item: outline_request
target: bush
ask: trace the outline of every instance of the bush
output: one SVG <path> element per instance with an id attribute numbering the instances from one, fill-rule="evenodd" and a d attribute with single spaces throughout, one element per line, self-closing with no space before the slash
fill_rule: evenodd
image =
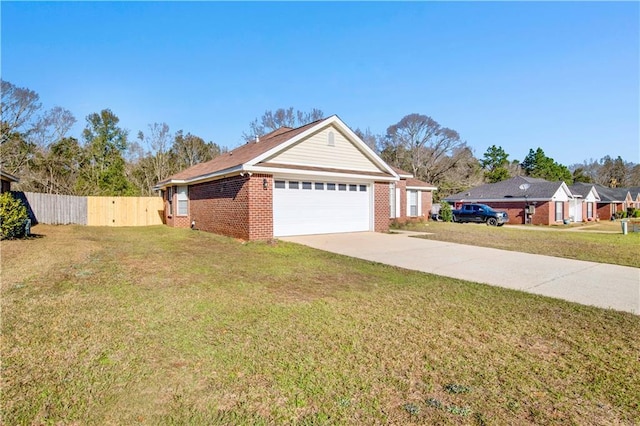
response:
<path id="1" fill-rule="evenodd" d="M 448 222 L 452 222 L 453 218 L 452 208 L 450 204 L 442 200 L 441 204 L 441 208 L 439 213 L 443 221 Z"/>
<path id="2" fill-rule="evenodd" d="M 27 210 L 23 203 L 19 200 L 14 198 L 10 192 L 5 192 L 0 195 L 0 238 L 5 239 L 10 239 L 24 236 L 25 223 L 28 218 Z"/>
<path id="3" fill-rule="evenodd" d="M 640 209 L 634 209 L 632 213 L 632 217 L 635 218 L 640 218 Z"/>

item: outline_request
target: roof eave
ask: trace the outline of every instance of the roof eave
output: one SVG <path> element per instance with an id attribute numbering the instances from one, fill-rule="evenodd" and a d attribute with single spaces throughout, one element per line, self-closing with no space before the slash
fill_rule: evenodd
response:
<path id="1" fill-rule="evenodd" d="M 407 186 L 406 189 L 415 190 L 422 190 L 426 191 L 428 190 L 432 191 L 436 191 L 438 188 L 434 186 Z"/>
<path id="2" fill-rule="evenodd" d="M 244 171 L 246 171 L 244 165 L 236 166 L 211 173 L 206 174 L 186 179 L 172 179 L 158 183 L 155 188 L 161 189 L 169 186 L 180 185 L 191 185 L 208 181 L 222 178 L 241 173 Z"/>
<path id="3" fill-rule="evenodd" d="M 285 175 L 320 176 L 331 178 L 342 178 L 384 182 L 394 182 L 399 180 L 394 176 L 375 176 L 364 174 L 359 174 L 356 172 L 342 172 L 322 171 L 312 170 L 280 168 L 276 168 L 260 166 L 246 166 L 245 171 L 255 173 L 260 173 Z"/>
<path id="4" fill-rule="evenodd" d="M 15 176 L 3 171 L 0 171 L 0 175 L 10 181 L 17 183 L 19 183 L 19 178 L 18 178 Z"/>

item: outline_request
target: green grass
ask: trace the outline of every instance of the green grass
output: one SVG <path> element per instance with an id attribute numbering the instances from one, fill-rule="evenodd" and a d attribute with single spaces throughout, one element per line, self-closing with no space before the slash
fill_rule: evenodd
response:
<path id="1" fill-rule="evenodd" d="M 619 222 L 608 222 L 580 227 L 541 227 L 535 226 L 528 230 L 516 226 L 490 227 L 483 224 L 469 224 L 433 222 L 406 225 L 405 229 L 429 232 L 421 238 L 471 245 L 487 247 L 574 259 L 636 267 L 640 267 L 640 233 L 621 234 Z M 616 233 L 611 233 L 613 229 Z"/>
<path id="2" fill-rule="evenodd" d="M 34 229 L 42 238 L 0 242 L 2 257 L 2 390 L 0 397 L 3 424 L 541 424 L 639 424 L 640 372 L 638 368 L 640 318 L 635 315 L 588 307 L 533 295 L 409 271 L 331 254 L 288 243 L 244 243 L 206 233 L 160 227 L 135 228 L 48 227 L 41 224 Z"/>

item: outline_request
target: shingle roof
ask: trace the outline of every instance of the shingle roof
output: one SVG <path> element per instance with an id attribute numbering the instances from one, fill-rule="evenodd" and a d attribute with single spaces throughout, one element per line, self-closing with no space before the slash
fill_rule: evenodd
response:
<path id="1" fill-rule="evenodd" d="M 507 201 L 510 199 L 523 199 L 538 200 L 546 200 L 551 199 L 558 189 L 562 186 L 563 182 L 550 182 L 542 179 L 520 176 L 503 181 L 495 183 L 482 185 L 450 196 L 444 200 L 449 201 L 478 200 L 494 200 L 503 199 Z"/>
<path id="2" fill-rule="evenodd" d="M 284 127 L 277 129 L 272 132 L 261 137 L 258 142 L 253 141 L 232 150 L 209 161 L 195 165 L 171 176 L 159 183 L 160 185 L 173 180 L 189 180 L 239 166 L 249 161 L 287 141 L 299 134 L 318 124 L 322 119 L 294 129 Z"/>
<path id="3" fill-rule="evenodd" d="M 413 174 L 402 169 L 394 166 L 390 166 L 393 171 L 397 174 L 402 177 L 406 176 L 410 176 L 413 177 Z"/>
<path id="4" fill-rule="evenodd" d="M 406 178 L 406 183 L 407 187 L 418 187 L 431 188 L 436 187 L 433 185 L 418 179 L 414 178 L 408 178 L 407 180 Z"/>
<path id="5" fill-rule="evenodd" d="M 628 189 L 633 199 L 636 199 L 640 194 L 640 187 L 632 187 Z"/>
<path id="6" fill-rule="evenodd" d="M 592 183 L 588 183 L 578 182 L 569 186 L 570 191 L 574 194 L 582 196 L 583 198 L 587 196 L 591 190 L 595 185 Z"/>
<path id="7" fill-rule="evenodd" d="M 595 186 L 598 193 L 603 203 L 610 202 L 624 202 L 630 189 L 624 188 L 609 188 L 602 185 L 597 184 L 593 186 Z"/>

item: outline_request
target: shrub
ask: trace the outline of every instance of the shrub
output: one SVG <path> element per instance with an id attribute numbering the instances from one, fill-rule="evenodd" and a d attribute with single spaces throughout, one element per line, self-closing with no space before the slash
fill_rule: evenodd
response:
<path id="1" fill-rule="evenodd" d="M 640 209 L 634 209 L 632 213 L 632 217 L 635 218 L 640 218 Z"/>
<path id="2" fill-rule="evenodd" d="M 450 222 L 453 220 L 453 216 L 452 209 L 450 204 L 442 200 L 441 204 L 441 208 L 439 213 L 442 218 L 442 220 L 446 222 Z"/>
<path id="3" fill-rule="evenodd" d="M 24 234 L 24 229 L 25 223 L 28 218 L 27 210 L 23 203 L 19 200 L 14 198 L 10 192 L 5 192 L 0 195 L 0 238 L 5 239 L 10 239 L 20 237 Z"/>

